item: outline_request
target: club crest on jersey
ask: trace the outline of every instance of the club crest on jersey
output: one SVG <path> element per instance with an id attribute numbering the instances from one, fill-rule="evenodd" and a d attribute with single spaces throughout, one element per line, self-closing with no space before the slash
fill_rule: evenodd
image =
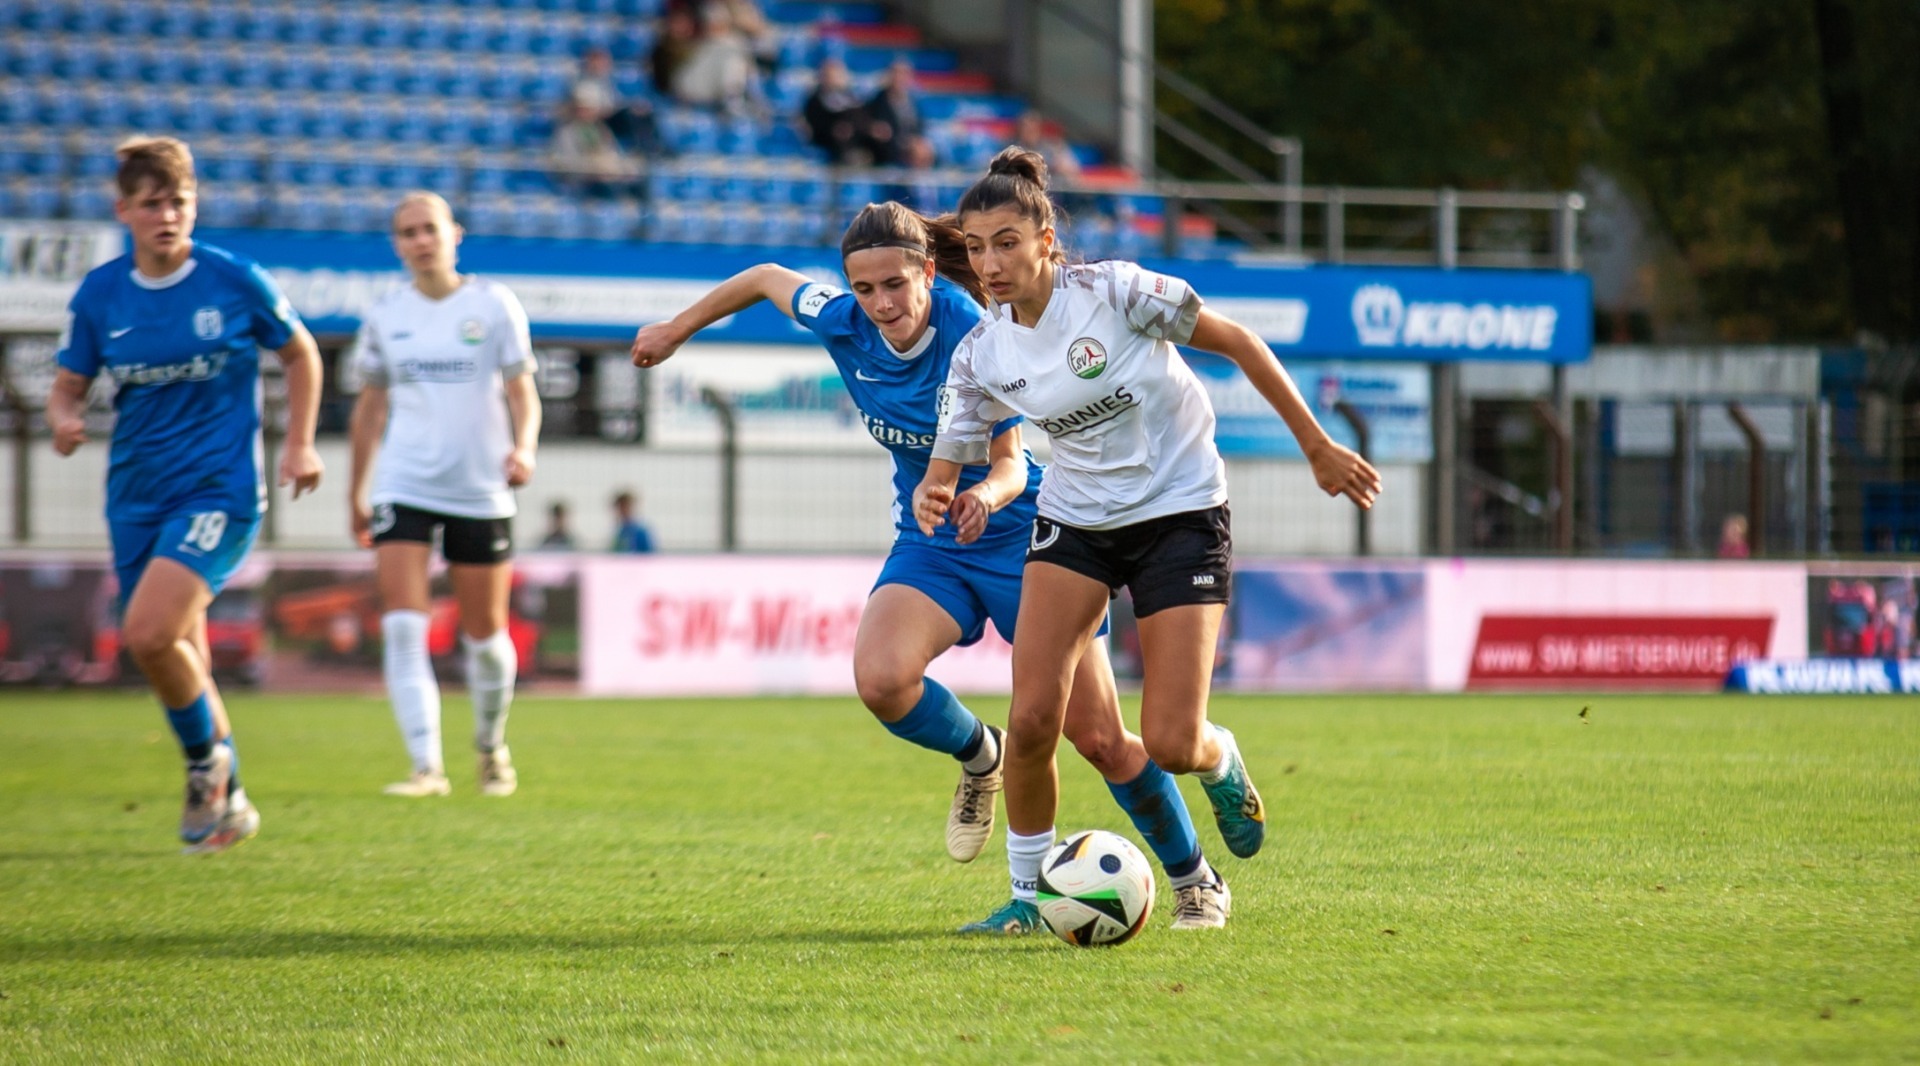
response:
<path id="1" fill-rule="evenodd" d="M 1069 347 L 1068 362 L 1070 370 L 1081 378 L 1090 379 L 1097 377 L 1104 371 L 1108 357 L 1107 351 L 1101 343 L 1091 337 L 1084 337 L 1074 340 Z"/>
<path id="2" fill-rule="evenodd" d="M 478 345 L 484 341 L 486 334 L 485 323 L 478 319 L 468 319 L 461 322 L 459 329 L 459 335 L 462 342 L 468 345 Z"/>
<path id="3" fill-rule="evenodd" d="M 208 306 L 198 309 L 193 316 L 193 326 L 196 336 L 204 340 L 218 339 L 224 328 L 224 319 L 219 307 Z"/>

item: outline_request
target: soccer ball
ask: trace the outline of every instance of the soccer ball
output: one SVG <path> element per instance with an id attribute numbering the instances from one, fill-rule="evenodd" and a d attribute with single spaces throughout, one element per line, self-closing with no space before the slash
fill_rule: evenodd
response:
<path id="1" fill-rule="evenodd" d="M 1083 947 L 1118 945 L 1132 938 L 1143 928 L 1155 901 L 1155 877 L 1147 860 L 1129 840 L 1110 832 L 1095 830 L 1073 834 L 1053 848 L 1043 862 L 1037 885 L 1037 904 L 1040 915 L 1052 933 L 1071 944 Z"/>

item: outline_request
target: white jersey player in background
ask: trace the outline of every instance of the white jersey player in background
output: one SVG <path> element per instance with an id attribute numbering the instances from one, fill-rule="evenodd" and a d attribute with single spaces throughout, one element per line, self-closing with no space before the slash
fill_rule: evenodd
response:
<path id="1" fill-rule="evenodd" d="M 1207 705 L 1218 634 L 1231 588 L 1231 542 L 1224 466 L 1214 441 L 1215 415 L 1199 381 L 1174 348 L 1183 343 L 1233 359 L 1297 437 L 1321 489 L 1370 508 L 1380 489 L 1379 475 L 1365 460 L 1328 437 L 1267 345 L 1250 330 L 1208 309 L 1184 281 L 1117 260 L 1068 266 L 1057 248 L 1045 163 L 1034 153 L 1015 147 L 1004 150 L 961 199 L 957 211 L 972 265 L 995 301 L 988 317 L 957 346 L 950 365 L 933 459 L 914 501 L 922 528 L 939 523 L 952 504 L 959 464 L 978 461 L 991 425 L 1019 414 L 1049 434 L 1055 459 L 1044 475 L 1026 561 L 1013 655 L 1013 686 L 1004 769 L 1012 900 L 965 931 L 1021 934 L 1038 925 L 1035 894 L 1041 861 L 1053 845 L 1058 792 L 1054 756 L 1077 663 L 1099 627 L 1112 592 L 1131 590 L 1144 658 L 1140 733 L 1150 758 L 1169 773 L 1198 775 L 1228 849 L 1243 859 L 1264 843 L 1264 809 L 1230 732 L 1209 723 Z M 1225 890 L 1193 897 L 1195 906 L 1231 906 Z"/>
<path id="2" fill-rule="evenodd" d="M 503 733 L 517 675 L 517 655 L 507 629 L 515 489 L 531 481 L 541 419 L 527 317 L 516 297 L 500 284 L 456 272 L 456 252 L 462 235 L 445 200 L 433 193 L 413 193 L 398 204 L 391 223 L 394 249 L 412 276 L 412 284 L 385 295 L 367 314 L 359 337 L 357 364 L 364 384 L 351 419 L 351 529 L 359 545 L 374 547 L 383 618 L 383 672 L 394 712 L 414 765 L 412 778 L 387 787 L 389 795 L 448 795 L 440 735 L 440 695 L 429 656 L 429 565 L 436 532 L 440 538 L 458 611 L 479 759 L 478 783 L 484 795 L 509 796 L 518 784 Z"/>

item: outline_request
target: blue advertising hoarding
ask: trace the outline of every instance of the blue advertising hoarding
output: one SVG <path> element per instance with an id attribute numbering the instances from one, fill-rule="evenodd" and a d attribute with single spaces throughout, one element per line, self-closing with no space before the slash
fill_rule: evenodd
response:
<path id="1" fill-rule="evenodd" d="M 1470 359 L 1563 363 L 1584 361 L 1591 353 L 1591 284 L 1584 274 L 1547 271 L 1248 265 L 1235 263 L 1145 260 L 1143 265 L 1187 279 L 1213 308 L 1253 328 L 1282 356 L 1345 360 L 1450 361 Z M 537 338 L 624 341 L 638 325 L 663 319 L 699 297 L 715 283 L 758 262 L 775 261 L 822 280 L 840 279 L 838 252 L 829 248 L 733 248 L 468 237 L 461 249 L 462 270 L 490 275 L 513 288 L 526 306 Z M 285 286 L 291 300 L 318 333 L 344 333 L 356 329 L 361 312 L 382 292 L 405 279 L 384 235 L 202 229 L 203 239 L 263 262 Z M 741 343 L 808 343 L 810 335 L 764 304 L 732 317 L 703 334 L 703 339 Z"/>

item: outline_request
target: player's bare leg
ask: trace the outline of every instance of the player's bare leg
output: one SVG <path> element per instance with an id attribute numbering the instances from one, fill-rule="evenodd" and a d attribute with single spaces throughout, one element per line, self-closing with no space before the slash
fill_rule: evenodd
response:
<path id="1" fill-rule="evenodd" d="M 1264 839 L 1264 808 L 1230 732 L 1207 721 L 1207 704 L 1224 604 L 1198 604 L 1166 608 L 1138 621 L 1143 654 L 1142 735 L 1149 755 L 1170 773 L 1192 773 L 1199 776 L 1228 849 L 1243 859 L 1259 852 Z"/>

